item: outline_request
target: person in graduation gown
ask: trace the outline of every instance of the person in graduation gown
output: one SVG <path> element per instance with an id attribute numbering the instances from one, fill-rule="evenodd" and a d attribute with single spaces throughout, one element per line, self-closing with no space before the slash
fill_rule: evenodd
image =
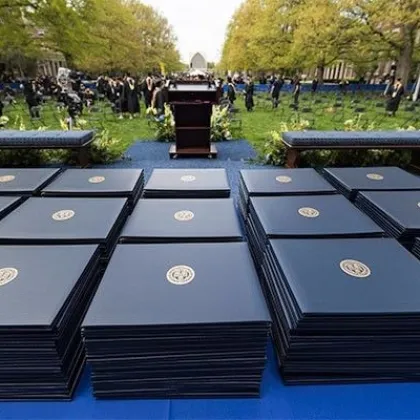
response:
<path id="1" fill-rule="evenodd" d="M 154 88 L 153 95 L 151 105 L 152 108 L 156 110 L 156 118 L 158 119 L 162 117 L 164 113 L 164 93 L 162 88 L 163 86 L 163 82 L 161 81 L 157 81 L 155 85 L 155 90 Z"/>
<path id="2" fill-rule="evenodd" d="M 278 108 L 279 102 L 280 90 L 281 92 L 282 85 L 280 80 L 274 77 L 272 84 L 271 90 L 271 94 L 273 106 L 273 110 L 274 109 Z"/>
<path id="3" fill-rule="evenodd" d="M 313 95 L 315 95 L 318 87 L 318 83 L 319 83 L 317 78 L 315 78 L 314 80 L 313 78 L 311 89 Z"/>
<path id="4" fill-rule="evenodd" d="M 41 102 L 41 98 L 37 90 L 35 81 L 30 81 L 24 84 L 24 91 L 23 91 L 30 115 L 31 118 L 40 118 L 39 106 Z"/>
<path id="5" fill-rule="evenodd" d="M 124 100 L 126 104 L 126 109 L 130 119 L 132 119 L 135 115 L 140 113 L 140 106 L 137 89 L 137 85 L 135 80 L 129 75 L 126 75 L 124 82 Z"/>
<path id="6" fill-rule="evenodd" d="M 245 86 L 244 94 L 245 96 L 245 105 L 248 112 L 249 112 L 253 111 L 254 105 L 254 83 L 251 76 L 246 79 Z"/>
<path id="7" fill-rule="evenodd" d="M 124 99 L 123 93 L 123 83 L 121 79 L 117 79 L 115 82 L 115 96 L 116 98 L 115 103 L 115 107 L 116 111 L 119 115 L 119 119 L 124 119 L 123 115 L 126 111 L 126 103 Z"/>
<path id="8" fill-rule="evenodd" d="M 299 98 L 301 90 L 301 83 L 299 78 L 297 78 L 294 80 L 293 97 L 294 105 L 297 107 L 299 104 Z"/>
<path id="9" fill-rule="evenodd" d="M 229 101 L 231 105 L 233 105 L 236 99 L 236 90 L 231 77 L 228 77 L 227 80 L 228 84 L 228 88 L 227 95 Z"/>
<path id="10" fill-rule="evenodd" d="M 147 108 L 151 107 L 152 100 L 153 98 L 154 88 L 155 88 L 153 79 L 152 74 L 153 73 L 149 72 L 146 78 L 145 82 L 145 86 L 144 95 L 146 107 Z"/>
<path id="11" fill-rule="evenodd" d="M 389 116 L 395 116 L 397 111 L 398 111 L 400 103 L 404 95 L 404 87 L 401 82 L 401 79 L 397 79 L 397 80 L 392 89 L 392 93 L 390 97 L 387 102 L 386 109 L 387 112 Z"/>

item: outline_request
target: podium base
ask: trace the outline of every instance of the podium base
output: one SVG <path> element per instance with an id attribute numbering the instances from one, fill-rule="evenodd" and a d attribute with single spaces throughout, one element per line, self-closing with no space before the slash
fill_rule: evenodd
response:
<path id="1" fill-rule="evenodd" d="M 175 159 L 178 157 L 184 157 L 188 156 L 193 157 L 206 157 L 210 159 L 217 157 L 217 149 L 215 145 L 211 143 L 210 151 L 206 148 L 178 148 L 175 144 L 170 146 L 169 155 L 170 159 Z"/>

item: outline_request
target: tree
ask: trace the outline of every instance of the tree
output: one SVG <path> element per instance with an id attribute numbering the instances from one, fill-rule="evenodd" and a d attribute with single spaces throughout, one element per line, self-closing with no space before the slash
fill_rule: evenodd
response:
<path id="1" fill-rule="evenodd" d="M 408 83 L 413 67 L 416 51 L 420 35 L 420 0 L 341 0 L 346 8 L 346 13 L 354 19 L 360 26 L 367 37 L 366 42 L 378 45 L 380 49 L 387 52 L 387 58 L 396 60 L 398 64 L 398 75 L 402 80 L 405 85 Z"/>
<path id="2" fill-rule="evenodd" d="M 317 73 L 317 79 L 322 83 L 325 66 L 327 67 L 339 59 L 345 58 L 352 49 L 360 33 L 359 29 L 353 20 L 343 14 L 337 2 L 332 0 L 318 0 L 314 2 L 310 0 L 305 0 L 293 9 L 295 28 L 293 34 L 293 41 L 290 53 L 293 61 L 296 65 L 308 67 L 316 67 Z"/>
<path id="3" fill-rule="evenodd" d="M 33 61 L 43 51 L 54 51 L 63 53 L 69 66 L 94 73 L 117 72 L 129 72 L 136 73 L 163 66 L 170 71 L 179 69 L 180 59 L 172 29 L 166 20 L 151 7 L 134 0 L 0 0 L 0 41 L 1 53 L 3 57 L 9 50 Z"/>
<path id="4" fill-rule="evenodd" d="M 136 26 L 135 30 L 137 39 L 142 49 L 142 63 L 141 68 L 143 71 L 160 68 L 162 64 L 168 72 L 177 71 L 183 67 L 181 63 L 180 55 L 176 47 L 176 39 L 173 33 L 173 30 L 166 19 L 150 6 L 141 3 L 135 0 L 126 0 L 125 4 L 136 19 Z"/>
<path id="5" fill-rule="evenodd" d="M 35 29 L 27 23 L 20 7 L 17 7 L 15 1 L 7 0 L 0 0 L 0 58 L 9 68 L 18 68 L 21 73 L 26 73 L 31 72 L 31 64 L 41 52 L 34 38 Z M 22 2 L 25 6 L 29 7 L 32 3 L 28 1 Z"/>
<path id="6" fill-rule="evenodd" d="M 225 70 L 248 69 L 254 69 L 258 64 L 258 56 L 255 49 L 251 50 L 250 47 L 255 32 L 255 28 L 262 11 L 261 2 L 258 0 L 246 0 L 237 10 L 234 14 L 228 26 L 226 38 L 223 48 L 221 63 L 220 67 Z"/>

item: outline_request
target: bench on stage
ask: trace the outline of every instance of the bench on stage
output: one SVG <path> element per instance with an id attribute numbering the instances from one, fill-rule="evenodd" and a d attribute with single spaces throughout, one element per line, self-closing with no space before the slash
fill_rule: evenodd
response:
<path id="1" fill-rule="evenodd" d="M 283 134 L 283 142 L 286 148 L 286 166 L 289 168 L 295 168 L 299 166 L 300 153 L 307 150 L 323 149 L 326 150 L 343 150 L 374 149 L 406 150 L 419 151 L 420 147 L 420 131 L 356 131 L 352 132 L 342 131 L 303 131 L 299 132 L 287 132 Z M 414 162 L 419 160 L 414 158 L 412 163 L 416 166 L 420 166 Z"/>
<path id="2" fill-rule="evenodd" d="M 88 166 L 89 162 L 89 148 L 94 139 L 95 132 L 90 130 L 84 131 L 45 131 L 31 130 L 27 131 L 13 130 L 2 130 L 0 133 L 0 149 L 71 149 L 77 152 L 77 158 L 78 164 L 82 167 Z"/>

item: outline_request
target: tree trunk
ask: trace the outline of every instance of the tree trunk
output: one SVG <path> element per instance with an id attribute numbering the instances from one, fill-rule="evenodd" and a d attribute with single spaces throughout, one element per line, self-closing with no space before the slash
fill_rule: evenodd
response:
<path id="1" fill-rule="evenodd" d="M 398 66 L 397 73 L 399 78 L 401 78 L 403 86 L 407 88 L 409 82 L 412 69 L 413 61 L 415 38 L 414 36 L 406 36 L 404 46 L 400 54 L 398 61 Z"/>
<path id="2" fill-rule="evenodd" d="M 316 77 L 318 81 L 319 84 L 322 85 L 324 80 L 324 73 L 325 67 L 323 63 L 318 65 L 316 69 Z"/>

